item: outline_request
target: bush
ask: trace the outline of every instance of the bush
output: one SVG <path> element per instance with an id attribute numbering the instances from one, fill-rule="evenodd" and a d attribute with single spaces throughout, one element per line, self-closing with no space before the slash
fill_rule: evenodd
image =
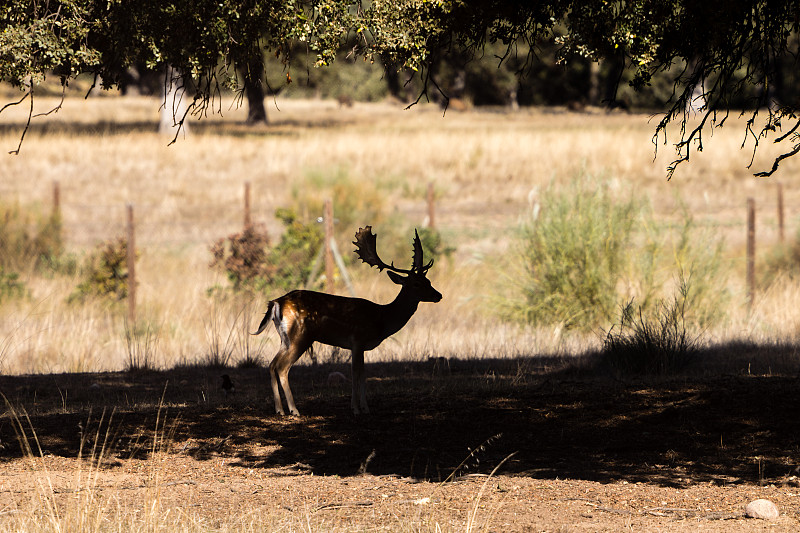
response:
<path id="1" fill-rule="evenodd" d="M 233 292 L 254 291 L 291 290 L 304 287 L 320 289 L 321 280 L 311 279 L 321 267 L 321 249 L 324 244 L 323 226 L 320 222 L 326 199 L 332 199 L 334 206 L 334 236 L 344 263 L 351 265 L 357 262 L 351 243 L 358 228 L 369 225 L 380 226 L 381 255 L 398 259 L 401 264 L 412 259 L 410 242 L 414 232 L 405 222 L 386 217 L 384 204 L 387 193 L 372 181 L 356 182 L 343 168 L 331 173 L 311 173 L 292 189 L 293 201 L 291 207 L 277 209 L 275 215 L 285 227 L 278 243 L 271 247 L 266 233 L 254 226 L 216 242 L 211 246 L 212 258 L 210 266 L 226 274 Z M 434 230 L 422 228 L 419 232 L 427 260 L 431 258 L 448 257 L 455 249 L 445 245 L 440 234 Z M 215 286 L 210 292 L 227 289 Z"/>
<path id="2" fill-rule="evenodd" d="M 645 314 L 659 306 L 659 298 L 677 284 L 689 287 L 684 294 L 686 319 L 693 324 L 705 327 L 722 318 L 727 297 L 726 276 L 722 263 L 722 242 L 713 243 L 713 237 L 698 233 L 691 217 L 685 212 L 683 222 L 678 228 L 658 227 L 648 205 L 635 199 L 616 199 L 607 184 L 581 179 L 573 182 L 562 191 L 551 186 L 542 196 L 542 209 L 521 229 L 516 253 L 517 275 L 509 280 L 511 293 L 501 296 L 498 303 L 503 316 L 509 319 L 536 325 L 552 325 L 589 331 L 610 324 L 618 304 L 636 298 Z"/>
<path id="3" fill-rule="evenodd" d="M 293 204 L 291 210 L 297 219 L 305 223 L 311 224 L 323 215 L 324 203 L 328 198 L 333 201 L 335 223 L 334 230 L 338 242 L 351 242 L 357 229 L 366 225 L 380 226 L 386 217 L 385 201 L 388 194 L 378 186 L 374 180 L 355 180 L 345 168 L 338 168 L 332 172 L 326 171 L 311 172 L 292 189 Z"/>
<path id="4" fill-rule="evenodd" d="M 220 239 L 211 246 L 212 260 L 210 266 L 225 272 L 234 292 L 245 290 L 259 290 L 271 280 L 274 269 L 267 260 L 269 238 L 265 231 L 256 225 L 250 225 L 241 232 L 229 235 L 227 239 Z"/>
<path id="5" fill-rule="evenodd" d="M 56 214 L 44 216 L 24 211 L 17 206 L 11 207 L 0 206 L 0 263 L 0 267 L 10 270 L 20 271 L 29 269 L 54 268 L 59 264 L 59 260 L 64 251 L 62 226 L 60 216 Z"/>
<path id="6" fill-rule="evenodd" d="M 69 303 L 83 301 L 90 297 L 107 298 L 116 301 L 124 300 L 128 295 L 127 239 L 120 237 L 119 238 L 99 244 L 88 258 L 82 269 L 83 280 L 68 298 Z"/>
<path id="7" fill-rule="evenodd" d="M 312 264 L 322 245 L 323 237 L 319 225 L 302 223 L 293 210 L 277 209 L 276 215 L 286 227 L 279 243 L 275 247 L 269 248 L 269 239 L 265 231 L 256 226 L 249 226 L 240 233 L 232 234 L 226 239 L 219 239 L 211 248 L 213 258 L 210 266 L 225 273 L 234 292 L 261 292 L 275 289 L 290 290 L 303 287 L 311 272 Z"/>
<path id="8" fill-rule="evenodd" d="M 5 271 L 4 268 L 0 266 L 0 304 L 12 299 L 23 298 L 27 293 L 24 283 L 19 280 L 19 274 Z"/>
<path id="9" fill-rule="evenodd" d="M 456 247 L 445 244 L 441 234 L 438 230 L 427 227 L 418 230 L 418 234 L 424 251 L 424 262 L 426 263 L 431 259 L 438 260 L 441 258 L 449 259 L 455 251 Z"/>
<path id="10" fill-rule="evenodd" d="M 277 209 L 276 216 L 286 227 L 279 244 L 272 249 L 269 254 L 269 262 L 273 265 L 275 270 L 271 282 L 272 286 L 286 291 L 302 287 L 306 285 L 312 270 L 314 261 L 317 257 L 323 245 L 324 238 L 320 225 L 313 222 L 309 224 L 301 221 L 293 209 Z"/>
<path id="11" fill-rule="evenodd" d="M 631 266 L 629 251 L 643 205 L 633 200 L 616 202 L 606 184 L 590 184 L 587 179 L 574 182 L 563 194 L 551 188 L 542 196 L 543 207 L 541 214 L 521 229 L 519 256 L 523 270 L 520 279 L 512 280 L 519 294 L 502 303 L 503 312 L 507 317 L 533 324 L 561 324 L 566 328 L 592 329 L 608 320 L 619 300 L 618 287 Z"/>
<path id="12" fill-rule="evenodd" d="M 311 172 L 293 188 L 293 204 L 289 212 L 310 231 L 323 231 L 317 220 L 323 213 L 324 200 L 332 199 L 334 209 L 334 237 L 346 265 L 360 265 L 351 245 L 357 229 L 370 224 L 379 236 L 380 257 L 393 258 L 398 265 L 410 265 L 412 256 L 410 245 L 414 230 L 414 226 L 389 205 L 394 197 L 401 195 L 418 198 L 421 203 L 428 188 L 416 191 L 411 189 L 405 181 L 396 177 L 354 178 L 345 167 L 332 171 Z M 455 251 L 455 247 L 449 246 L 438 231 L 428 228 L 418 228 L 426 259 L 448 258 Z"/>
<path id="13" fill-rule="evenodd" d="M 787 278 L 790 280 L 795 280 L 800 279 L 800 229 L 792 241 L 774 246 L 771 249 L 766 255 L 764 268 L 758 270 L 762 272 L 759 277 L 759 284 L 767 288 L 781 278 Z"/>

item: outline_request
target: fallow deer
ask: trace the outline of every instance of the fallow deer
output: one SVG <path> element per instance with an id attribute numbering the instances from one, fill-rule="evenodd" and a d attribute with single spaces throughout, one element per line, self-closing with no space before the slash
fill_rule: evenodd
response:
<path id="1" fill-rule="evenodd" d="M 386 270 L 390 279 L 402 288 L 392 303 L 383 305 L 367 300 L 305 290 L 296 290 L 269 302 L 265 315 L 254 335 L 261 334 L 272 319 L 281 339 L 281 347 L 269 365 L 271 383 L 276 414 L 284 415 L 278 382 L 282 387 L 290 414 L 299 416 L 288 381 L 290 367 L 316 342 L 351 350 L 352 386 L 351 408 L 356 415 L 369 412 L 366 399 L 364 367 L 364 352 L 374 349 L 384 340 L 401 329 L 416 311 L 420 302 L 439 302 L 442 296 L 431 284 L 426 275 L 434 260 L 423 265 L 423 249 L 416 230 L 413 245 L 413 260 L 411 269 L 401 269 L 382 261 L 377 254 L 376 238 L 370 225 L 358 230 L 355 236 L 356 253 L 363 262 L 380 270 Z"/>

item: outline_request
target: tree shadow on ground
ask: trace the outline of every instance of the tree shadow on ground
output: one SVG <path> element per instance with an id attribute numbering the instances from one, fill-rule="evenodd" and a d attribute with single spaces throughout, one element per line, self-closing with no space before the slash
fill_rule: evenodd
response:
<path id="1" fill-rule="evenodd" d="M 199 120 L 190 115 L 186 120 L 188 135 L 204 135 L 240 137 L 260 136 L 267 137 L 297 135 L 299 129 L 319 129 L 330 128 L 355 123 L 355 119 L 349 115 L 333 116 L 327 120 L 317 117 L 306 119 L 281 117 L 267 124 L 250 124 L 239 121 L 216 119 Z M 53 120 L 49 121 L 32 121 L 24 138 L 55 136 L 79 137 L 103 135 L 108 136 L 129 135 L 133 133 L 159 133 L 159 122 L 157 118 L 152 120 L 122 121 L 112 120 L 78 121 Z M 25 129 L 25 123 L 1 123 L 0 128 L 0 136 L 20 137 Z M 165 145 L 172 140 L 171 135 L 164 134 Z M 182 132 L 177 139 L 178 143 L 183 137 Z M 155 108 L 153 117 L 158 117 Z"/>
<path id="2" fill-rule="evenodd" d="M 444 481 L 450 474 L 486 473 L 510 455 L 501 472 L 541 478 L 569 478 L 609 482 L 620 479 L 679 487 L 691 482 L 740 483 L 778 482 L 797 473 L 800 421 L 796 415 L 800 393 L 796 371 L 774 375 L 747 375 L 745 367 L 713 373 L 705 366 L 673 378 L 615 378 L 595 369 L 590 355 L 580 361 L 535 357 L 506 360 L 450 360 L 446 367 L 426 362 L 368 364 L 368 393 L 373 414 L 355 418 L 349 410 L 349 385 L 327 385 L 327 375 L 334 370 L 348 373 L 345 365 L 297 366 L 290 374 L 301 417 L 274 416 L 265 369 L 182 368 L 163 372 L 13 376 L 0 376 L 0 390 L 17 414 L 18 425 L 7 412 L 0 421 L 0 457 L 20 457 L 18 426 L 47 453 L 76 457 L 82 439 L 110 428 L 111 449 L 116 457 L 145 457 L 153 450 L 154 434 L 168 437 L 170 453 L 188 454 L 200 460 L 219 455 L 231 457 L 231 464 L 247 468 L 290 469 L 322 475 L 352 476 L 364 472 Z M 706 363 L 716 357 L 730 362 L 731 344 L 710 349 L 703 357 Z M 231 374 L 238 392 L 226 397 L 219 388 L 221 373 Z M 791 366 L 797 359 L 797 348 L 784 345 L 783 362 Z M 760 353 L 761 347 L 736 345 L 737 354 Z"/>

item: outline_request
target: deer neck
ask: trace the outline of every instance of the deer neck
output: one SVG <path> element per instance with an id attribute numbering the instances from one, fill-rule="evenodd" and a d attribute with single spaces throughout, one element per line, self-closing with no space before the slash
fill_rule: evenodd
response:
<path id="1" fill-rule="evenodd" d="M 419 303 L 419 299 L 415 298 L 407 288 L 403 287 L 395 299 L 390 303 L 385 305 L 385 319 L 383 325 L 384 332 L 386 337 L 390 336 L 400 330 L 409 320 L 417 310 Z"/>

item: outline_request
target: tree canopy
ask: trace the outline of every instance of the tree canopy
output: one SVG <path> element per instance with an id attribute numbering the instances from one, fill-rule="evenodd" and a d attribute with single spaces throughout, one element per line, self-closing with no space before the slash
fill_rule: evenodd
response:
<path id="1" fill-rule="evenodd" d="M 543 43 L 556 43 L 561 62 L 577 56 L 600 62 L 621 62 L 635 70 L 629 83 L 637 91 L 647 87 L 656 75 L 670 74 L 674 88 L 654 132 L 654 143 L 667 143 L 667 127 L 675 121 L 680 125 L 675 146 L 677 157 L 668 169 L 668 176 L 696 150 L 702 150 L 704 132 L 722 125 L 743 93 L 752 100 L 745 130 L 756 151 L 760 142 L 775 141 L 787 147 L 771 168 L 755 175 L 771 175 L 785 158 L 800 153 L 800 102 L 779 98 L 787 66 L 797 66 L 800 19 L 800 4 L 794 0 L 630 0 L 549 0 L 541 2 L 518 0 L 374 0 L 370 2 L 335 0 L 173 0 L 158 2 L 135 2 L 128 0 L 9 0 L 0 9 L 0 79 L 22 89 L 21 101 L 35 96 L 37 86 L 48 76 L 58 76 L 64 85 L 81 73 L 91 73 L 103 88 L 117 87 L 125 70 L 134 64 L 171 65 L 193 84 L 194 99 L 188 113 L 202 114 L 208 111 L 223 88 L 238 88 L 235 68 L 269 52 L 286 61 L 299 42 L 310 52 L 314 66 L 323 67 L 331 63 L 341 48 L 382 64 L 389 70 L 410 70 L 422 79 L 420 98 L 438 88 L 435 65 L 444 54 L 466 60 L 499 48 L 498 64 L 513 58 L 522 77 L 533 67 Z M 699 121 L 690 123 L 691 114 L 697 112 Z"/>

